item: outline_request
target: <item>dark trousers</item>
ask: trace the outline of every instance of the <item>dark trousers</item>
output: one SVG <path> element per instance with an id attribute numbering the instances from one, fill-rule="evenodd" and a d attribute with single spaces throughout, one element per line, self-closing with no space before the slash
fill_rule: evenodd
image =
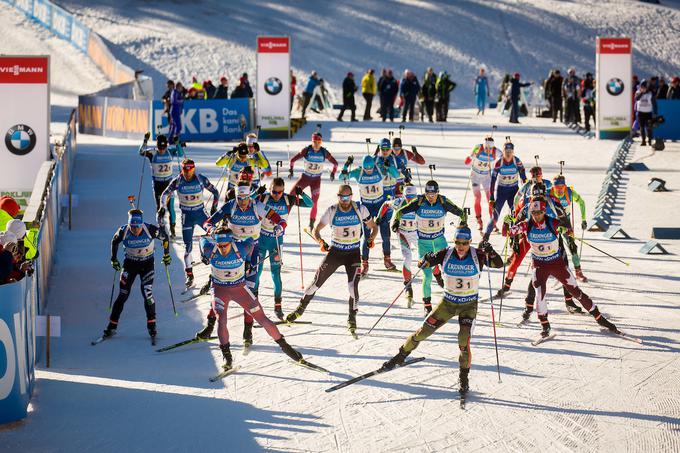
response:
<path id="1" fill-rule="evenodd" d="M 308 107 L 311 100 L 312 95 L 311 93 L 303 92 L 303 100 L 302 117 L 304 118 L 305 116 L 307 107 Z"/>
<path id="2" fill-rule="evenodd" d="M 645 143 L 648 139 L 651 143 L 652 137 L 652 129 L 651 124 L 652 116 L 652 112 L 637 112 L 637 117 L 642 139 L 642 143 Z"/>
<path id="3" fill-rule="evenodd" d="M 119 294 L 113 305 L 111 313 L 110 320 L 113 324 L 117 324 L 124 307 L 125 302 L 128 299 L 131 288 L 137 276 L 140 276 L 140 289 L 143 297 L 145 310 L 147 319 L 147 326 L 149 330 L 155 330 L 155 324 L 156 320 L 155 311 L 155 302 L 153 296 L 154 262 L 153 257 L 142 261 L 136 261 L 125 259 L 122 272 L 120 276 L 119 289 Z"/>
<path id="4" fill-rule="evenodd" d="M 585 127 L 586 131 L 590 131 L 590 120 L 592 117 L 593 121 L 593 126 L 595 126 L 595 118 L 594 113 L 592 107 L 588 106 L 584 106 L 584 115 L 585 121 L 584 119 Z"/>
<path id="5" fill-rule="evenodd" d="M 402 115 L 402 120 L 405 120 L 408 112 L 409 121 L 413 121 L 415 105 L 416 98 L 415 96 L 411 98 L 405 96 L 405 100 Z"/>
<path id="6" fill-rule="evenodd" d="M 423 101 L 424 105 L 424 108 L 430 122 L 434 121 L 433 120 L 434 106 L 434 99 L 427 99 Z"/>
<path id="7" fill-rule="evenodd" d="M 386 96 L 380 95 L 381 109 L 381 117 L 384 122 L 388 116 L 392 122 L 394 118 L 393 98 L 390 96 Z"/>
<path id="8" fill-rule="evenodd" d="M 551 100 L 551 109 L 553 122 L 555 122 L 556 121 L 558 112 L 559 112 L 559 121 L 563 123 L 563 113 L 562 98 L 560 97 L 552 97 Z"/>
<path id="9" fill-rule="evenodd" d="M 355 115 L 356 107 L 353 101 L 350 105 L 349 103 L 344 103 L 341 109 L 339 114 L 338 119 L 341 120 L 344 114 L 345 110 L 350 110 L 351 114 L 351 120 L 355 122 Z"/>
<path id="10" fill-rule="evenodd" d="M 371 118 L 370 112 L 372 106 L 372 102 L 374 95 L 369 93 L 363 93 L 363 96 L 366 102 L 366 105 L 363 119 L 366 120 L 370 120 Z"/>
<path id="11" fill-rule="evenodd" d="M 509 121 L 512 123 L 518 123 L 519 111 L 519 99 L 517 98 L 512 98 L 511 101 L 511 106 L 510 117 Z"/>

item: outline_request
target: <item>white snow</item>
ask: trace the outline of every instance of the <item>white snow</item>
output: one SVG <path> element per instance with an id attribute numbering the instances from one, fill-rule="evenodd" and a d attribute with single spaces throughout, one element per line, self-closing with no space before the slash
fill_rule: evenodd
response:
<path id="1" fill-rule="evenodd" d="M 505 74 L 518 71 L 528 80 L 540 81 L 546 77 L 550 69 L 574 66 L 579 74 L 595 70 L 594 45 L 596 36 L 632 36 L 634 44 L 634 71 L 643 77 L 659 74 L 667 76 L 680 74 L 680 11 L 675 7 L 648 4 L 633 0 L 561 2 L 552 0 L 515 0 L 430 3 L 410 0 L 365 2 L 354 0 L 338 2 L 320 2 L 309 0 L 282 2 L 255 0 L 231 3 L 214 0 L 195 2 L 145 2 L 110 0 L 75 1 L 67 0 L 60 3 L 107 39 L 121 48 L 113 53 L 128 66 L 141 69 L 154 78 L 156 94 L 164 92 L 166 78 L 189 82 L 193 73 L 201 81 L 227 75 L 233 90 L 244 70 L 255 80 L 255 40 L 258 35 L 290 35 L 292 39 L 292 65 L 301 89 L 311 71 L 315 70 L 333 86 L 338 99 L 343 78 L 351 70 L 358 78 L 369 68 L 392 67 L 397 78 L 408 67 L 420 78 L 428 66 L 448 71 L 459 85 L 453 94 L 452 101 L 456 106 L 474 106 L 473 82 L 480 65 L 485 66 L 491 79 L 492 96 L 496 96 L 500 81 Z"/>
<path id="2" fill-rule="evenodd" d="M 679 241 L 661 241 L 672 255 L 657 257 L 637 252 L 653 226 L 678 226 L 678 143 L 647 157 L 650 148 L 637 148 L 631 159 L 643 159 L 651 171 L 627 174 L 624 196 L 617 204 L 618 219 L 633 241 L 608 241 L 599 233 L 585 233 L 586 241 L 630 263 L 629 268 L 584 246 L 582 268 L 591 281 L 581 286 L 619 328 L 644 339 L 644 346 L 602 334 L 591 317 L 566 315 L 559 290 L 550 289 L 551 322 L 558 338 L 535 348 L 528 343 L 539 331 L 536 319 L 528 330 L 514 328 L 524 304 L 527 264 L 523 264 L 503 308 L 502 323 L 497 330 L 502 382 L 498 382 L 489 304 L 481 303 L 472 342 L 471 392 L 466 413 L 459 410 L 457 399 L 457 322 L 452 319 L 411 355 L 427 360 L 327 395 L 324 390 L 344 379 L 379 367 L 423 321 L 420 284 L 415 286 L 417 304 L 409 310 L 400 299 L 369 338 L 363 335 L 402 288 L 400 275 L 381 272 L 380 243 L 372 251 L 371 276 L 360 284 L 359 341 L 346 333 L 347 287 L 344 272 L 338 272 L 319 291 L 302 319 L 314 324 L 280 328 L 285 337 L 311 361 L 333 371 L 329 377 L 291 364 L 262 329 L 256 329 L 253 350 L 246 358 L 241 356 L 242 311 L 231 305 L 231 348 L 242 370 L 217 384 L 207 382 L 222 363 L 216 341 L 159 354 L 149 345 L 140 293 L 135 286 L 122 316 L 118 337 L 93 347 L 89 344 L 106 325 L 113 272 L 109 265 L 109 242 L 115 228 L 126 221 L 127 195 L 138 191 L 140 163 L 136 141 L 80 135 L 74 189 L 79 198 L 71 231 L 61 229 L 48 311 L 62 316 L 62 338 L 53 342 L 52 368 L 40 364 L 31 414 L 25 421 L 0 428 L 0 451 L 255 451 L 265 449 L 277 451 L 621 451 L 670 452 L 680 450 L 680 395 L 678 391 L 680 331 Z M 222 70 L 253 72 L 251 49 L 255 34 L 295 29 L 301 45 L 293 63 L 300 72 L 324 65 L 336 84 L 348 65 L 404 65 L 403 53 L 411 39 L 443 33 L 442 41 L 455 44 L 439 62 L 473 54 L 500 76 L 516 59 L 499 37 L 486 47 L 463 26 L 483 22 L 495 26 L 504 8 L 514 13 L 505 25 L 521 36 L 519 53 L 541 52 L 521 63 L 530 77 L 541 77 L 547 70 L 545 43 L 528 38 L 542 36 L 561 21 L 585 43 L 569 54 L 562 37 L 554 65 L 592 65 L 592 26 L 625 32 L 644 25 L 651 31 L 643 36 L 658 47 L 645 50 L 651 69 L 677 72 L 677 10 L 631 2 L 601 3 L 534 2 L 470 3 L 432 7 L 426 2 L 375 3 L 360 9 L 357 4 L 254 3 L 241 7 L 206 1 L 157 7 L 135 2 L 89 2 L 79 13 L 107 38 L 164 75 L 185 77 L 196 67 L 202 79 Z M 586 199 L 589 216 L 616 143 L 587 140 L 548 120 L 525 118 L 516 126 L 492 112 L 480 118 L 471 110 L 451 110 L 449 124 L 406 124 L 404 143 L 416 145 L 436 171 L 442 192 L 461 204 L 469 172 L 461 161 L 496 123 L 498 139 L 511 135 L 518 155 L 530 167 L 536 153 L 548 177 L 559 172 L 558 160 L 566 160 L 566 178 Z M 181 304 L 182 248 L 175 244 L 170 274 L 179 316 L 173 317 L 164 267 L 157 259 L 155 288 L 160 346 L 192 337 L 205 321 L 209 298 Z M 349 154 L 364 155 L 364 137 L 378 141 L 398 124 L 324 122 L 325 145 L 342 163 Z M 291 215 L 284 248 L 284 312 L 293 311 L 301 294 L 296 211 Z M 190 144 L 188 151 L 202 172 L 215 181 L 221 172 L 212 162 L 229 144 Z M 262 147 L 272 163 L 305 146 L 312 128 L 309 124 L 290 142 L 262 142 Z M 323 253 L 303 234 L 305 284 L 310 282 Z M 261 301 L 266 312 L 273 316 L 272 284 L 267 270 L 262 278 Z M 408 65 L 440 65 L 424 42 Z M 673 193 L 650 193 L 644 186 L 652 175 L 666 179 Z M 323 180 L 320 210 L 333 202 L 337 183 Z M 150 220 L 154 209 L 147 170 L 141 205 Z M 37 30 L 36 53 L 46 52 L 50 41 Z M 276 8 L 283 12 L 280 20 L 264 20 L 261 13 Z M 83 64 L 83 80 L 97 80 L 97 72 Z M 480 296 L 490 293 L 486 271 L 481 278 Z M 492 270 L 492 291 L 500 286 L 501 270 Z M 409 29 L 404 22 L 417 14 L 425 19 Z M 199 285 L 207 276 L 206 267 L 195 266 Z M 502 250 L 503 237 L 492 235 L 495 250 Z M 347 46 L 339 45 L 341 32 L 352 36 Z M 0 8 L 1 24 L 15 19 Z M 472 60 L 465 72 L 471 78 L 477 63 Z M 205 52 L 211 43 L 228 50 Z M 241 28 L 227 26 L 227 19 L 239 21 Z M 206 54 L 216 59 L 196 66 Z M 401 265 L 400 250 L 393 250 L 394 260 Z M 302 225 L 307 223 L 308 211 L 302 210 Z M 428 172 L 423 166 L 419 172 L 424 182 Z M 433 301 L 442 291 L 433 285 Z M 651 28 L 659 20 L 666 28 Z M 60 46 L 53 53 L 69 53 Z M 63 2 L 73 11 L 75 2 Z"/>

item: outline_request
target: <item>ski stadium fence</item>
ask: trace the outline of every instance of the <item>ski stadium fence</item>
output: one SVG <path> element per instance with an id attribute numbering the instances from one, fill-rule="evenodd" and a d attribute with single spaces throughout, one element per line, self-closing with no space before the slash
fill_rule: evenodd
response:
<path id="1" fill-rule="evenodd" d="M 38 254 L 34 262 L 35 273 L 17 282 L 0 286 L 0 424 L 16 421 L 26 417 L 28 405 L 34 389 L 35 364 L 42 351 L 44 340 L 37 341 L 35 329 L 37 314 L 47 314 L 48 281 L 54 260 L 59 225 L 70 216 L 71 187 L 76 148 L 76 111 L 72 110 L 67 130 L 60 142 L 54 144 L 52 151 L 53 160 L 44 162 L 35 181 L 31 198 L 22 218 L 28 228 L 38 228 L 37 245 Z"/>

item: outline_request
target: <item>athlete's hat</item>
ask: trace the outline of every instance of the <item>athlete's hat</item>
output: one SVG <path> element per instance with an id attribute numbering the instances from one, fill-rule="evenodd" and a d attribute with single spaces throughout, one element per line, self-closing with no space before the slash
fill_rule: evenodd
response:
<path id="1" fill-rule="evenodd" d="M 439 186 L 437 182 L 433 180 L 431 180 L 426 183 L 425 188 L 425 192 L 428 193 L 438 193 L 439 191 Z"/>
<path id="2" fill-rule="evenodd" d="M 248 145 L 244 142 L 242 142 L 238 144 L 236 148 L 237 153 L 241 155 L 247 155 L 248 153 Z"/>
<path id="3" fill-rule="evenodd" d="M 458 227 L 455 231 L 454 236 L 454 240 L 460 240 L 471 241 L 472 237 L 471 231 L 466 224 L 462 224 L 458 226 Z"/>
<path id="4" fill-rule="evenodd" d="M 314 141 L 321 141 L 322 139 L 322 134 L 319 132 L 314 132 L 311 137 L 311 140 Z"/>
<path id="5" fill-rule="evenodd" d="M 183 170 L 188 170 L 195 169 L 195 164 L 193 160 L 189 159 L 184 159 L 181 164 L 182 171 Z"/>
<path id="6" fill-rule="evenodd" d="M 530 173 L 532 177 L 538 176 L 542 176 L 542 168 L 538 166 L 535 166 L 530 169 Z"/>
<path id="7" fill-rule="evenodd" d="M 132 227 L 141 227 L 143 223 L 143 214 L 141 210 L 131 210 L 128 214 L 128 225 Z"/>
<path id="8" fill-rule="evenodd" d="M 532 199 L 532 200 L 529 205 L 529 211 L 532 212 L 540 211 L 545 212 L 546 208 L 546 204 L 545 201 L 540 200 L 536 199 Z"/>
<path id="9" fill-rule="evenodd" d="M 383 138 L 380 143 L 380 149 L 385 150 L 391 149 L 391 145 L 392 146 L 389 139 L 387 138 Z"/>
<path id="10" fill-rule="evenodd" d="M 371 169 L 375 167 L 375 160 L 372 156 L 368 155 L 367 155 L 363 157 L 362 163 L 362 167 L 365 169 Z"/>
<path id="11" fill-rule="evenodd" d="M 412 185 L 408 185 L 410 186 L 405 186 L 403 190 L 404 195 L 407 199 L 416 197 L 417 195 L 417 188 Z"/>
<path id="12" fill-rule="evenodd" d="M 237 197 L 242 198 L 248 198 L 250 195 L 250 187 L 246 185 L 239 185 L 236 190 L 237 196 Z"/>
<path id="13" fill-rule="evenodd" d="M 216 243 L 220 244 L 221 243 L 229 243 L 233 242 L 233 235 L 231 230 L 227 229 L 226 231 L 223 231 L 215 234 L 214 236 Z"/>
<path id="14" fill-rule="evenodd" d="M 401 147 L 402 145 L 402 141 L 400 137 L 394 137 L 392 141 L 392 145 L 393 147 L 397 146 Z"/>
<path id="15" fill-rule="evenodd" d="M 554 180 L 554 185 L 565 185 L 566 183 L 565 177 L 562 175 L 558 175 L 554 177 L 553 182 Z"/>

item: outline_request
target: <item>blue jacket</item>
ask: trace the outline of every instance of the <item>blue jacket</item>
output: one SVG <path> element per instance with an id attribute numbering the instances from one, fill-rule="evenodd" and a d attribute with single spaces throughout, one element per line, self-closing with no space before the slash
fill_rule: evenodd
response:
<path id="1" fill-rule="evenodd" d="M 420 85 L 415 75 L 412 79 L 404 78 L 401 80 L 400 87 L 400 94 L 408 99 L 414 99 L 417 95 L 420 90 Z"/>
<path id="2" fill-rule="evenodd" d="M 318 78 L 310 77 L 304 90 L 304 92 L 309 94 L 311 95 L 319 84 L 320 83 Z"/>

